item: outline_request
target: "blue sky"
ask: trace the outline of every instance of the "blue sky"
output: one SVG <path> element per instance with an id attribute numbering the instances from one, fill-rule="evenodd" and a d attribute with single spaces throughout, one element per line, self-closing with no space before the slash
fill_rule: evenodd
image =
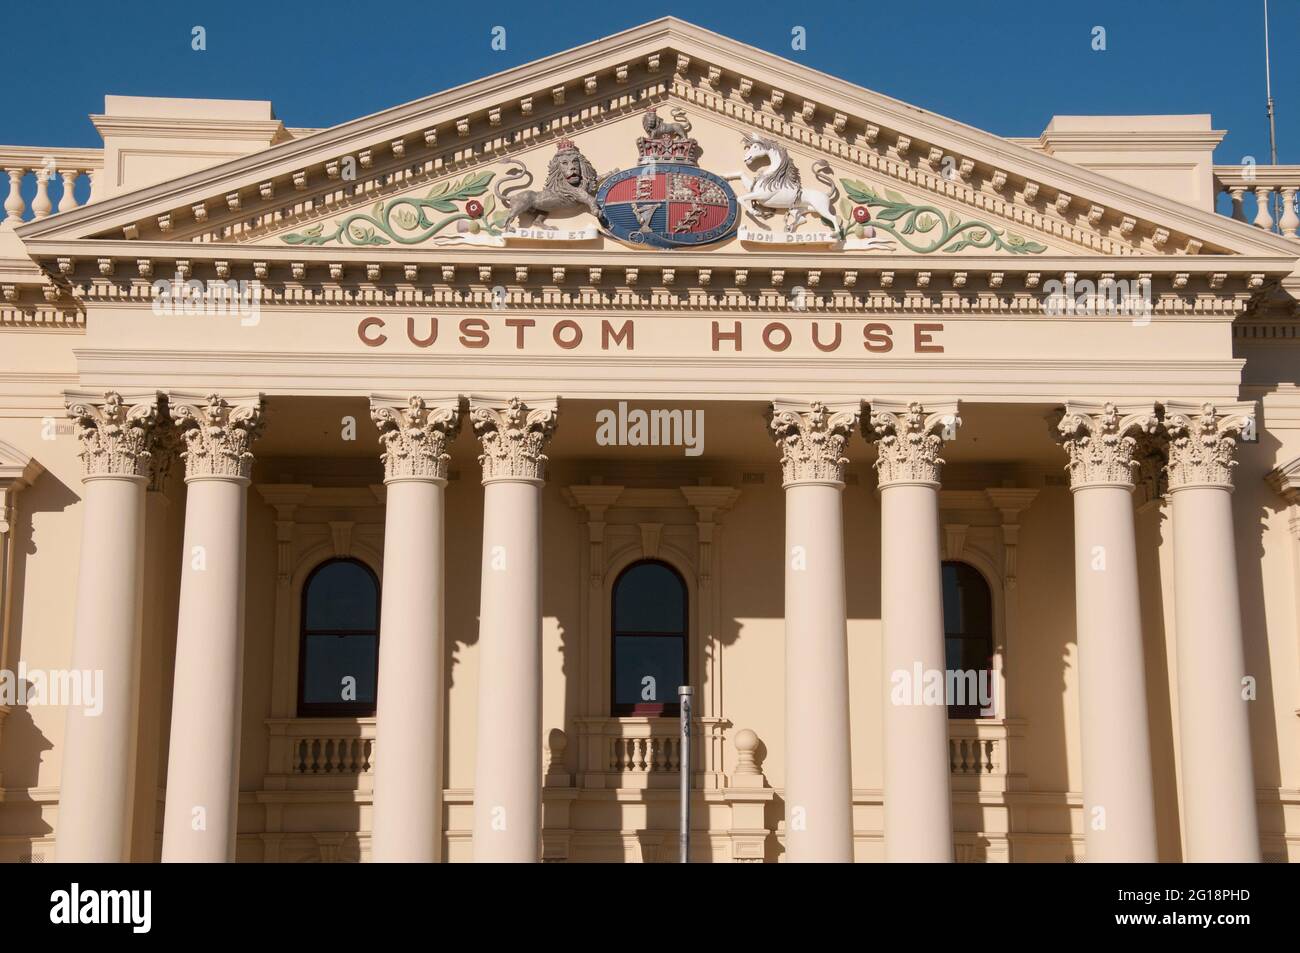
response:
<path id="1" fill-rule="evenodd" d="M 971 0 L 721 3 L 394 2 L 157 1 L 65 3 L 9 3 L 4 14 L 7 91 L 0 99 L 0 142 L 13 145 L 92 146 L 100 142 L 86 115 L 102 111 L 104 93 L 272 100 L 277 116 L 292 126 L 329 126 L 536 59 L 669 13 L 926 109 L 1002 135 L 1037 135 L 1053 114 L 1211 113 L 1216 127 L 1230 132 L 1215 156 L 1218 162 L 1268 161 L 1264 95 L 1262 0 L 1050 0 L 996 5 Z M 1273 89 L 1278 105 L 1279 162 L 1300 163 L 1300 0 L 1272 0 Z M 506 27 L 506 51 L 489 48 L 493 26 Z M 806 28 L 807 51 L 791 50 L 791 28 Z M 191 28 L 206 28 L 207 50 L 191 50 Z M 1095 26 L 1106 29 L 1106 51 L 1091 49 Z"/>

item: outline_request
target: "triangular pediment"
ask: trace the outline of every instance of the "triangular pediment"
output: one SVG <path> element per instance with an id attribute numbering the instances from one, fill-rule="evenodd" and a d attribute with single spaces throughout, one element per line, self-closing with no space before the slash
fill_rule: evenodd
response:
<path id="1" fill-rule="evenodd" d="M 503 208 L 497 193 L 513 168 L 525 166 L 540 189 L 558 142 L 570 139 L 599 173 L 636 166 L 644 111 L 654 105 L 665 120 L 681 109 L 702 149 L 700 169 L 719 174 L 741 170 L 742 135 L 760 136 L 782 148 L 800 173 L 802 189 L 829 195 L 838 218 L 855 218 L 840 249 L 855 255 L 1109 256 L 1236 255 L 1258 258 L 1294 255 L 1287 240 L 1088 171 L 997 136 L 948 120 L 669 17 L 436 95 L 315 133 L 212 168 L 25 225 L 18 232 L 35 254 L 48 256 L 91 245 L 116 254 L 124 241 L 146 250 L 176 243 L 229 246 L 232 258 L 251 246 L 468 246 L 472 253 Z M 589 237 L 596 220 L 581 210 L 568 209 L 550 219 L 578 248 L 625 248 L 608 237 Z M 764 221 L 742 214 L 743 233 L 708 247 L 738 252 L 762 246 Z M 797 237 L 828 232 L 826 223 L 811 213 L 793 231 Z"/>

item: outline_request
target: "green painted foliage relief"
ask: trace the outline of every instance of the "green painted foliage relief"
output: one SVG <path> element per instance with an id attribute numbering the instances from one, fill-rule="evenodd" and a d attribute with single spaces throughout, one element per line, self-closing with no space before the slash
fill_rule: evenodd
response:
<path id="1" fill-rule="evenodd" d="M 485 193 L 495 172 L 471 173 L 455 183 L 447 181 L 434 186 L 424 198 L 406 196 L 376 203 L 368 213 L 352 213 L 341 219 L 330 233 L 326 234 L 324 222 L 283 236 L 281 240 L 290 245 L 322 245 L 332 242 L 362 246 L 419 244 L 435 236 L 453 223 L 466 221 L 473 230 L 483 227 L 491 233 L 494 224 L 481 224 L 458 204 Z M 490 195 L 482 203 L 481 217 L 488 223 L 495 223 L 495 198 Z"/>
<path id="2" fill-rule="evenodd" d="M 848 200 L 872 210 L 870 225 L 890 234 L 911 251 L 923 254 L 939 251 L 954 253 L 966 248 L 993 248 L 1015 254 L 1039 254 L 1048 250 L 1045 245 L 976 220 L 963 221 L 955 211 L 948 214 L 933 206 L 910 203 L 903 195 L 886 188 L 882 197 L 858 180 L 840 179 Z M 915 242 L 906 236 L 915 236 Z"/>

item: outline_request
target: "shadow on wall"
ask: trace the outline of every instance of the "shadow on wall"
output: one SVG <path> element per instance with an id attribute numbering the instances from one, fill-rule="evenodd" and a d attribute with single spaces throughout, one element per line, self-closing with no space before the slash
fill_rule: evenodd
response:
<path id="1" fill-rule="evenodd" d="M 1256 788 L 1267 792 L 1265 800 L 1258 805 L 1260 834 L 1287 830 L 1279 793 L 1282 772 L 1275 716 L 1277 709 L 1271 669 L 1265 583 L 1263 576 L 1265 561 L 1264 540 L 1271 520 L 1284 528 L 1274 536 L 1284 550 L 1280 557 L 1290 579 L 1294 573 L 1285 504 L 1264 479 L 1274 464 L 1284 462 L 1282 444 L 1269 432 L 1266 406 L 1261 398 L 1257 431 L 1260 435 L 1258 444 L 1241 446 L 1238 455 L 1239 464 L 1234 473 L 1235 492 L 1233 503 L 1246 675 L 1254 677 L 1256 697 L 1250 703 L 1250 723 Z M 1272 852 L 1262 843 L 1264 859 L 1286 861 L 1285 845 Z"/>
<path id="2" fill-rule="evenodd" d="M 15 707 L 0 721 L 0 778 L 5 789 L 7 824 L 13 829 L 25 831 L 24 841 L 14 841 L 18 856 L 4 859 L 35 859 L 34 855 L 42 852 L 39 842 L 54 831 L 43 819 L 41 802 L 31 792 L 40 786 L 42 761 L 45 753 L 55 747 L 25 707 Z M 0 667 L 16 674 L 20 660 L 24 660 L 42 634 L 23 629 L 25 595 L 28 591 L 28 563 L 39 549 L 35 527 L 38 515 L 60 513 L 80 501 L 77 494 L 47 470 L 33 484 L 17 496 L 14 526 L 14 553 L 12 570 L 11 609 L 12 628 L 6 658 L 0 659 Z M 75 574 L 66 574 L 63 586 L 75 586 Z M 23 687 L 24 693 L 33 687 L 28 679 Z"/>

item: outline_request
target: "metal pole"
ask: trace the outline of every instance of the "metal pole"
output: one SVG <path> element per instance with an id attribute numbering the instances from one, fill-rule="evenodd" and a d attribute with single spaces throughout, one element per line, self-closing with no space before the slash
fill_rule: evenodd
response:
<path id="1" fill-rule="evenodd" d="M 1268 0 L 1264 0 L 1264 30 L 1265 52 L 1266 86 L 1266 108 L 1269 125 L 1271 164 L 1277 166 L 1277 152 L 1275 128 L 1274 102 L 1271 93 L 1271 72 L 1269 50 L 1269 35 Z M 1270 190 L 1270 208 L 1275 228 L 1280 232 L 1278 204 L 1278 195 Z"/>
<path id="2" fill-rule="evenodd" d="M 679 686 L 680 714 L 680 802 L 679 863 L 690 863 L 690 844 L 691 760 L 691 728 L 693 688 L 689 686 Z"/>

